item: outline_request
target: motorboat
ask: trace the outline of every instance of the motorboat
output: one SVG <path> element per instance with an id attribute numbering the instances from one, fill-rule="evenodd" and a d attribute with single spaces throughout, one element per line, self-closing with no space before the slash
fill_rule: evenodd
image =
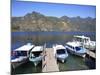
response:
<path id="1" fill-rule="evenodd" d="M 28 54 L 30 50 L 35 46 L 33 45 L 32 45 L 28 43 L 27 44 L 16 49 L 12 51 L 11 52 L 11 65 L 13 69 L 14 69 L 24 63 L 28 61 L 28 57 L 30 57 L 28 55 L 30 54 Z"/>
<path id="2" fill-rule="evenodd" d="M 66 46 L 66 48 L 70 53 L 83 57 L 85 57 L 86 51 L 87 49 L 79 45 L 79 43 L 71 42 L 67 42 L 65 48 Z"/>
<path id="3" fill-rule="evenodd" d="M 75 35 L 74 38 L 73 42 L 80 43 L 80 45 L 90 50 L 95 50 L 96 48 L 96 42 L 95 41 L 91 41 L 90 37 L 87 37 L 83 35 L 81 36 Z"/>
<path id="4" fill-rule="evenodd" d="M 55 57 L 62 62 L 65 62 L 66 58 L 67 60 L 68 54 L 66 49 L 63 45 L 59 45 L 55 44 L 54 46 L 53 44 L 54 53 Z"/>
<path id="5" fill-rule="evenodd" d="M 29 56 L 29 61 L 33 62 L 36 67 L 41 60 L 42 62 L 43 55 L 42 55 L 44 47 L 43 49 L 43 46 L 36 46 L 30 51 Z"/>

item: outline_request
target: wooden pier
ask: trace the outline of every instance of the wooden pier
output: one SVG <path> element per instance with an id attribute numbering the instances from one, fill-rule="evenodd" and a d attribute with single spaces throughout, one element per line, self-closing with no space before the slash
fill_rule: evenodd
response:
<path id="1" fill-rule="evenodd" d="M 87 50 L 86 54 L 87 54 L 91 57 L 95 59 L 96 58 L 96 54 L 90 50 Z"/>
<path id="2" fill-rule="evenodd" d="M 44 53 L 44 58 L 42 60 L 42 72 L 55 72 L 59 71 L 59 69 L 56 58 L 54 57 L 54 53 L 53 48 L 47 48 L 45 49 L 43 55 Z"/>

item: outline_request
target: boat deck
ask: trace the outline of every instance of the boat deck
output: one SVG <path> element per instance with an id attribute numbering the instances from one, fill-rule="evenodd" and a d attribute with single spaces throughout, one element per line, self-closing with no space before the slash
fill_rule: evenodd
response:
<path id="1" fill-rule="evenodd" d="M 44 50 L 44 59 L 42 59 L 42 72 L 55 72 L 59 71 L 59 70 L 56 58 L 54 57 L 54 53 L 53 48 L 46 48 L 46 50 Z"/>

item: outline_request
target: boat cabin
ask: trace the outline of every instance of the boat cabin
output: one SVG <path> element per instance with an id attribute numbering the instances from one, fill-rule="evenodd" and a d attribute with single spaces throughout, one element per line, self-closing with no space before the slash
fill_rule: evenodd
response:
<path id="1" fill-rule="evenodd" d="M 26 57 L 27 59 L 29 51 L 34 47 L 34 45 L 30 45 L 29 44 L 22 46 L 12 51 L 11 52 L 11 57 L 12 63 L 14 59 L 21 57 Z"/>
<path id="2" fill-rule="evenodd" d="M 90 38 L 85 36 L 74 36 L 74 41 L 82 42 L 85 43 L 90 42 Z"/>
<path id="3" fill-rule="evenodd" d="M 82 48 L 82 46 L 80 46 L 74 42 L 68 42 L 66 48 L 74 51 L 80 51 Z"/>
<path id="4" fill-rule="evenodd" d="M 30 56 L 34 57 L 38 57 L 43 51 L 43 46 L 35 46 L 31 51 L 31 52 L 32 55 Z"/>

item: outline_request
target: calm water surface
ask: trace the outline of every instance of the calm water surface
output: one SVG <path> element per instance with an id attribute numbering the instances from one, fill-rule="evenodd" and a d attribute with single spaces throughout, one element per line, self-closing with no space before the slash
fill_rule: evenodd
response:
<path id="1" fill-rule="evenodd" d="M 11 45 L 11 50 L 13 50 L 25 44 L 30 42 L 31 43 L 35 44 L 36 45 L 44 45 L 42 44 L 47 43 L 47 46 L 50 47 L 53 45 L 51 44 L 57 43 L 64 44 L 68 41 L 71 41 L 73 37 L 73 35 L 83 35 L 88 36 L 92 39 L 90 40 L 95 40 L 96 37 L 95 36 L 96 33 L 94 32 L 12 32 L 11 35 L 12 33 L 11 38 L 12 36 L 12 42 L 11 40 L 12 44 L 11 42 L 12 47 Z"/>

